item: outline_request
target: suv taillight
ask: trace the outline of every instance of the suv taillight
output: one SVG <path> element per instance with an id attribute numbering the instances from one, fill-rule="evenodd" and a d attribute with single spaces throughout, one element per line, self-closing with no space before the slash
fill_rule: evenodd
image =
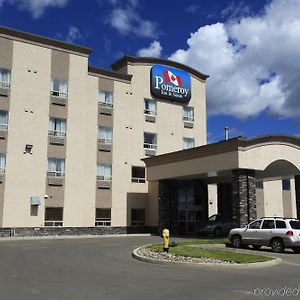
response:
<path id="1" fill-rule="evenodd" d="M 290 230 L 286 232 L 286 235 L 289 236 L 293 236 L 293 231 Z"/>

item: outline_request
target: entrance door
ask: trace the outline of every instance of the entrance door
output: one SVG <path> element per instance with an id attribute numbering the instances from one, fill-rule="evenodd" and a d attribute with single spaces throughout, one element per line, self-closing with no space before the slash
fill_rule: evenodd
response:
<path id="1" fill-rule="evenodd" d="M 195 199 L 194 192 L 193 188 L 187 188 L 185 189 L 179 189 L 178 191 L 179 201 L 178 206 L 179 212 L 178 210 L 179 216 L 179 234 L 189 234 L 196 233 L 198 229 L 203 221 L 203 210 L 201 205 L 195 205 Z"/>

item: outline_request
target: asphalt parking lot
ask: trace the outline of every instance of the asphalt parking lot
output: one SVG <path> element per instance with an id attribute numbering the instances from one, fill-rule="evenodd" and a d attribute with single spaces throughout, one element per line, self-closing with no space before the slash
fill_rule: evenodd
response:
<path id="1" fill-rule="evenodd" d="M 0 300 L 39 299 L 62 300 L 66 299 L 79 300 L 100 299 L 132 300 L 139 299 L 175 299 L 243 299 L 268 298 L 273 295 L 281 298 L 285 296 L 291 298 L 300 297 L 300 255 L 289 252 L 275 255 L 283 259 L 282 263 L 276 266 L 257 269 L 225 269 L 211 268 L 200 266 L 194 267 L 175 264 L 169 265 L 152 264 L 135 260 L 131 257 L 132 250 L 141 245 L 161 241 L 160 237 L 103 237 L 90 239 L 75 239 L 57 240 L 53 239 L 41 240 L 16 240 L 0 241 Z M 264 248 L 260 253 L 273 254 Z M 290 291 L 294 294 L 288 295 Z"/>

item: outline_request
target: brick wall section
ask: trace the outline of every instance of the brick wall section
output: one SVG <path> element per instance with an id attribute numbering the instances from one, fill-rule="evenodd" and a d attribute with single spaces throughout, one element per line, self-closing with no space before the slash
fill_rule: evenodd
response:
<path id="1" fill-rule="evenodd" d="M 295 178 L 295 187 L 296 203 L 296 207 L 297 219 L 299 219 L 300 217 L 300 175 L 296 175 Z"/>
<path id="2" fill-rule="evenodd" d="M 256 193 L 255 174 L 254 170 L 241 169 L 232 170 L 232 207 L 233 217 L 236 221 L 239 226 L 243 226 L 247 224 L 256 218 Z"/>
<path id="3" fill-rule="evenodd" d="M 217 201 L 218 207 L 218 213 L 224 215 L 232 215 L 232 184 L 228 183 L 218 183 L 217 186 L 217 195 L 218 203 Z"/>
<path id="4" fill-rule="evenodd" d="M 144 233 L 148 233 L 157 234 L 157 227 L 131 227 L 41 227 L 5 228 L 0 228 L 0 238 L 2 237 L 17 236 L 22 237 L 57 236 L 69 236 L 92 235 L 102 235 L 125 234 Z"/>
<path id="5" fill-rule="evenodd" d="M 178 235 L 178 186 L 177 181 L 169 180 L 161 180 L 159 183 L 159 234 L 165 228 L 169 229 L 171 235 Z"/>

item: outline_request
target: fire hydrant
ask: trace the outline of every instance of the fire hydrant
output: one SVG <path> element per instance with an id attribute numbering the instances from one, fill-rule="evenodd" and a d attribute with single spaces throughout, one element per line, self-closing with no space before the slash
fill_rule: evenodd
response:
<path id="1" fill-rule="evenodd" d="M 163 250 L 164 252 L 168 252 L 169 250 L 169 236 L 170 238 L 169 230 L 165 228 L 166 229 L 163 229 L 161 237 L 163 238 Z"/>

